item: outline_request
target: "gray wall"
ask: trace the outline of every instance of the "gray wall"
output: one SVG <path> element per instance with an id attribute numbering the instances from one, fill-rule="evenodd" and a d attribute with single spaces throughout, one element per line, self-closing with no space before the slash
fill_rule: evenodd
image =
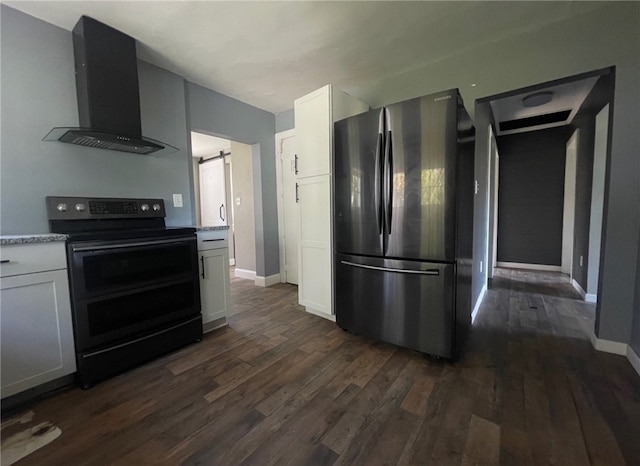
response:
<path id="1" fill-rule="evenodd" d="M 631 340 L 630 342 L 631 346 L 637 355 L 640 355 L 640 273 L 637 273 L 636 276 L 635 291 L 635 295 L 634 314 L 633 319 Z M 636 268 L 637 272 L 640 272 L 640 248 L 638 254 L 636 264 Z M 638 240 L 640 243 L 640 235 Z"/>
<path id="2" fill-rule="evenodd" d="M 565 164 L 568 129 L 563 127 L 496 137 L 499 155 L 498 228 L 497 251 L 497 261 L 560 266 L 562 257 L 562 240 Z"/>
<path id="3" fill-rule="evenodd" d="M 256 272 L 256 252 L 254 204 L 254 176 L 252 147 L 248 145 L 231 141 L 231 146 L 233 195 L 234 231 L 236 251 L 235 255 L 237 268 Z M 240 205 L 234 202 L 240 197 Z"/>
<path id="4" fill-rule="evenodd" d="M 295 127 L 294 120 L 294 108 L 284 112 L 280 112 L 275 115 L 276 121 L 275 123 L 276 127 L 275 131 L 280 132 L 292 129 Z"/>
<path id="5" fill-rule="evenodd" d="M 186 82 L 187 107 L 189 130 L 200 132 L 252 145 L 254 178 L 256 272 L 258 276 L 269 276 L 279 273 L 279 247 L 278 243 L 275 152 L 275 115 L 195 84 Z"/>
<path id="6" fill-rule="evenodd" d="M 0 173 L 1 191 L 1 234 L 28 234 L 48 231 L 44 198 L 48 195 L 70 195 L 156 197 L 165 199 L 167 206 L 167 223 L 175 225 L 192 223 L 187 140 L 183 78 L 143 62 L 139 62 L 139 72 L 143 134 L 175 146 L 181 150 L 172 155 L 153 157 L 87 148 L 55 142 L 41 142 L 42 137 L 54 126 L 78 126 L 78 118 L 71 33 L 1 4 L 1 49 L 2 71 L 1 82 L 2 104 L 1 114 L 2 122 Z M 185 206 L 179 210 L 172 207 L 172 193 L 183 193 Z"/>
<path id="7" fill-rule="evenodd" d="M 584 290 L 588 289 L 587 282 L 588 268 L 591 261 L 599 261 L 598 257 L 592 258 L 589 254 L 589 238 L 592 188 L 595 134 L 595 118 L 599 111 L 608 103 L 613 101 L 614 74 L 609 74 L 600 77 L 598 81 L 576 115 L 571 125 L 573 129 L 579 129 L 579 137 L 577 145 L 576 174 L 575 228 L 572 273 L 574 278 Z M 582 267 L 580 265 L 580 256 L 584 258 Z"/>

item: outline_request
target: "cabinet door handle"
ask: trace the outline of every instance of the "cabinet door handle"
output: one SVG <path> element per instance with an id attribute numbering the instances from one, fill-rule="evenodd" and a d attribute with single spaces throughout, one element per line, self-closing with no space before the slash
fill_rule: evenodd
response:
<path id="1" fill-rule="evenodd" d="M 6 259 L 4 260 L 0 260 L 0 264 L 7 264 L 11 262 L 10 260 Z"/>
<path id="2" fill-rule="evenodd" d="M 297 182 L 295 185 L 295 200 L 297 204 L 299 201 L 299 186 Z"/>
<path id="3" fill-rule="evenodd" d="M 201 260 L 202 267 L 202 271 L 201 275 L 202 279 L 205 279 L 205 269 L 204 260 L 204 256 L 201 256 L 200 260 Z"/>
<path id="4" fill-rule="evenodd" d="M 294 172 L 297 176 L 298 172 L 298 157 L 296 153 L 294 156 Z"/>
<path id="5" fill-rule="evenodd" d="M 222 221 L 225 221 L 224 212 L 224 204 L 221 204 L 220 208 L 219 209 L 219 216 Z"/>

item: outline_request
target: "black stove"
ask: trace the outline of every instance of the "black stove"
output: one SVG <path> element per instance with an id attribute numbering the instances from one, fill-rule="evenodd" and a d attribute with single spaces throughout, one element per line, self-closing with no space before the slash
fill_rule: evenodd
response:
<path id="1" fill-rule="evenodd" d="M 166 228 L 164 201 L 159 199 L 46 197 L 47 209 L 51 233 L 67 234 L 67 256 L 79 384 L 86 388 L 98 381 L 184 345 L 202 339 L 202 321 L 200 311 L 199 271 L 195 227 Z"/>

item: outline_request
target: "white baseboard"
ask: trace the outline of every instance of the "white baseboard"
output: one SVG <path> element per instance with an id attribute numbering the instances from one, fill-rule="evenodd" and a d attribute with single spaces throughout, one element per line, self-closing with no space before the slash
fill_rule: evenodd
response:
<path id="1" fill-rule="evenodd" d="M 529 270 L 548 271 L 561 272 L 562 270 L 561 266 L 548 265 L 540 264 L 516 263 L 512 262 L 496 262 L 496 267 L 509 268 L 524 269 Z"/>
<path id="2" fill-rule="evenodd" d="M 600 351 L 624 356 L 627 355 L 627 349 L 628 345 L 624 343 L 601 339 L 597 337 L 593 332 L 591 335 L 591 341 L 592 345 L 596 350 Z"/>
<path id="3" fill-rule="evenodd" d="M 593 332 L 591 335 L 591 343 L 596 350 L 618 355 L 626 356 L 631 365 L 640 377 L 640 357 L 629 344 L 622 343 L 597 338 Z"/>
<path id="4" fill-rule="evenodd" d="M 203 322 L 203 333 L 207 333 L 222 327 L 228 325 L 226 318 L 226 316 L 222 317 L 209 322 Z"/>
<path id="5" fill-rule="evenodd" d="M 230 266 L 235 266 L 235 258 L 230 258 L 229 261 Z"/>
<path id="6" fill-rule="evenodd" d="M 280 273 L 265 277 L 261 276 L 256 276 L 255 279 L 255 285 L 257 286 L 266 287 L 274 285 L 281 282 L 281 278 Z"/>
<path id="7" fill-rule="evenodd" d="M 471 316 L 471 323 L 473 324 L 477 316 L 480 307 L 487 291 L 487 287 L 486 283 L 485 283 L 482 289 L 474 307 Z"/>
<path id="8" fill-rule="evenodd" d="M 305 308 L 306 312 L 319 316 L 331 321 L 335 322 L 336 320 L 335 315 L 331 315 L 321 311 L 316 310 L 312 308 L 305 306 Z"/>
<path id="9" fill-rule="evenodd" d="M 626 354 L 627 358 L 639 376 L 640 374 L 640 357 L 634 350 L 631 346 L 632 345 L 628 345 L 627 352 Z"/>
<path id="10" fill-rule="evenodd" d="M 585 296 L 585 302 L 592 303 L 597 303 L 597 294 L 586 293 Z"/>
<path id="11" fill-rule="evenodd" d="M 254 271 L 244 269 L 240 269 L 236 268 L 235 271 L 235 276 L 239 278 L 247 279 L 255 281 L 256 277 L 256 272 Z"/>
<path id="12" fill-rule="evenodd" d="M 571 282 L 571 284 L 575 290 L 579 293 L 582 298 L 582 299 L 586 300 L 585 297 L 586 297 L 586 293 L 579 283 L 574 279 L 572 279 Z"/>

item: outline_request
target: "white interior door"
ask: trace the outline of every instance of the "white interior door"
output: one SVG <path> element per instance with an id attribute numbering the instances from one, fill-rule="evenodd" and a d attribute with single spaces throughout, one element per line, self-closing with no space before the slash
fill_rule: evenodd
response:
<path id="1" fill-rule="evenodd" d="M 227 226 L 227 211 L 226 196 L 224 159 L 221 157 L 199 165 L 200 182 L 201 222 L 203 226 Z"/>
<path id="2" fill-rule="evenodd" d="M 292 136 L 282 139 L 281 146 L 281 155 L 283 187 L 284 226 L 285 234 L 285 262 L 286 282 L 298 285 L 298 254 L 299 232 L 299 209 L 296 197 L 295 149 L 295 137 Z"/>

